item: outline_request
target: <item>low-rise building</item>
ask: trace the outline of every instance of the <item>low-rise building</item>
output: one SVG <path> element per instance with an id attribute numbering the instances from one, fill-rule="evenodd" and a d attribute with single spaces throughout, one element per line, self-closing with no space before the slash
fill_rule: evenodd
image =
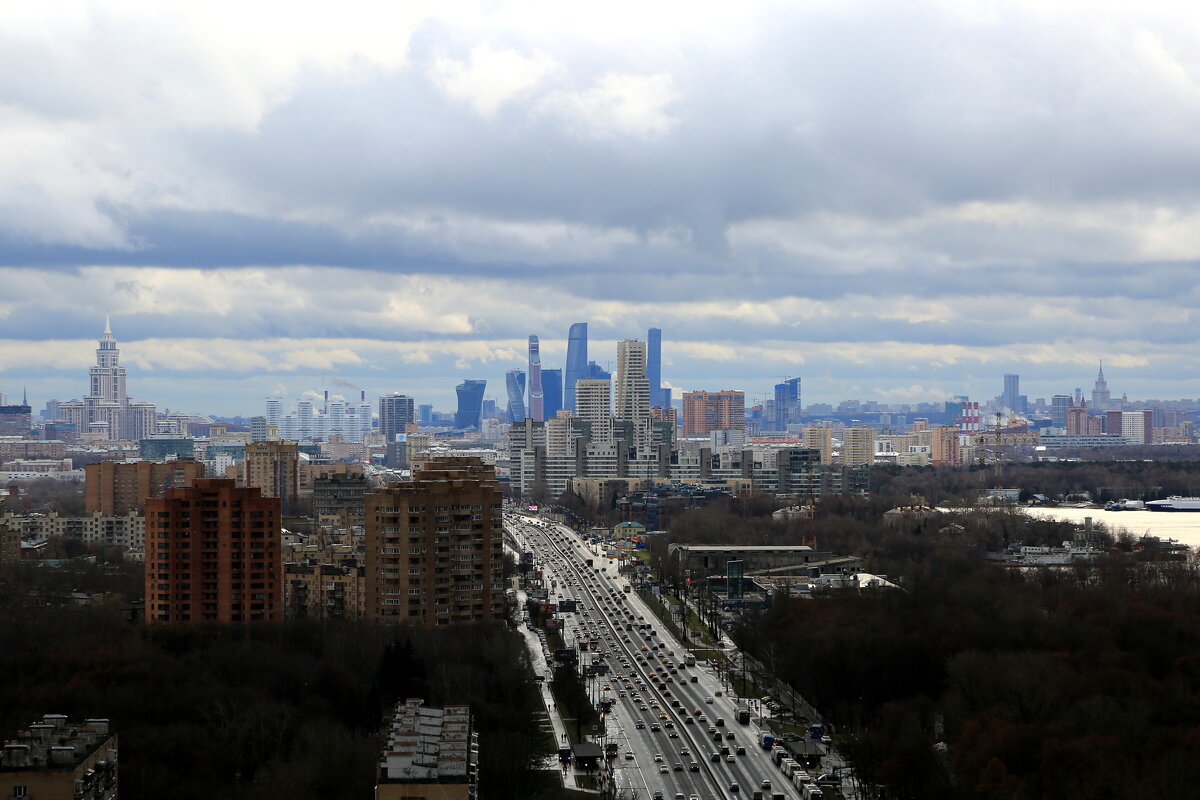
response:
<path id="1" fill-rule="evenodd" d="M 116 800 L 118 796 L 118 738 L 107 719 L 89 719 L 80 724 L 69 723 L 64 715 L 48 714 L 5 741 L 0 760 L 0 797 L 39 800 Z"/>
<path id="2" fill-rule="evenodd" d="M 409 800 L 414 797 L 429 800 L 475 800 L 478 792 L 478 733 L 474 731 L 469 705 L 447 706 L 443 709 L 425 707 L 422 699 L 408 699 L 398 704 L 377 769 L 375 795 L 376 800 Z"/>

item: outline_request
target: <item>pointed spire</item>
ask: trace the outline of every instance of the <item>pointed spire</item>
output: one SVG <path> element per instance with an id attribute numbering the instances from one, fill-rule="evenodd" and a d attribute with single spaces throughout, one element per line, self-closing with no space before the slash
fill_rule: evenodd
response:
<path id="1" fill-rule="evenodd" d="M 23 398 L 22 405 L 28 406 L 27 387 L 23 387 Z"/>
<path id="2" fill-rule="evenodd" d="M 104 335 L 111 336 L 112 334 L 110 322 L 110 316 L 108 312 L 106 312 Z"/>

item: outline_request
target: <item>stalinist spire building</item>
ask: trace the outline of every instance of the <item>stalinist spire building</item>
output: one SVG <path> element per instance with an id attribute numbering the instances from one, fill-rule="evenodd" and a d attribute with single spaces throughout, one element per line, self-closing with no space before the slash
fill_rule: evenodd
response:
<path id="1" fill-rule="evenodd" d="M 59 405 L 59 415 L 62 422 L 74 424 L 78 435 L 88 434 L 92 436 L 112 440 L 138 440 L 156 433 L 156 407 L 151 403 L 132 403 L 126 392 L 126 371 L 119 361 L 120 353 L 117 342 L 112 332 L 109 318 L 106 314 L 105 327 L 96 350 L 96 363 L 89 369 L 89 394 L 82 400 L 67 401 Z"/>

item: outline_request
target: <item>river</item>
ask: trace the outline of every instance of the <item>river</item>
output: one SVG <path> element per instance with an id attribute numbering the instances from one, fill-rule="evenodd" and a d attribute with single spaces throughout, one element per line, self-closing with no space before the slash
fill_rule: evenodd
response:
<path id="1" fill-rule="evenodd" d="M 1164 539 L 1173 539 L 1190 547 L 1200 547 L 1200 512 L 1191 513 L 1181 512 L 1124 511 L 1112 512 L 1101 509 L 1052 508 L 1030 507 L 1020 509 L 1033 516 L 1058 519 L 1083 524 L 1085 517 L 1090 517 L 1097 522 L 1102 522 L 1115 532 L 1123 528 L 1136 537 L 1147 533 Z"/>

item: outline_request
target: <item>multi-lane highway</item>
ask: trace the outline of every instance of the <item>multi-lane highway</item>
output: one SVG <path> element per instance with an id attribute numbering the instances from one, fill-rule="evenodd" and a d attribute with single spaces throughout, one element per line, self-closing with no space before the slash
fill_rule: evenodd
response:
<path id="1" fill-rule="evenodd" d="M 737 700 L 721 693 L 722 684 L 708 664 L 687 665 L 687 650 L 663 627 L 635 593 L 626 593 L 627 580 L 617 576 L 616 562 L 607 559 L 568 528 L 512 514 L 505 519 L 510 531 L 525 548 L 533 551 L 548 586 L 555 582 L 550 598 L 577 600 L 578 611 L 559 615 L 565 621 L 564 638 L 573 645 L 588 641 L 587 650 L 579 653 L 581 665 L 600 658 L 609 667 L 609 674 L 591 677 L 593 698 L 612 698 L 612 712 L 606 716 L 606 742 L 615 742 L 619 749 L 612 767 L 618 789 L 637 789 L 639 797 L 685 800 L 725 798 L 749 800 L 757 790 L 766 798 L 799 798 L 799 793 L 776 768 L 769 753 L 758 746 L 758 727 L 739 724 Z"/>

